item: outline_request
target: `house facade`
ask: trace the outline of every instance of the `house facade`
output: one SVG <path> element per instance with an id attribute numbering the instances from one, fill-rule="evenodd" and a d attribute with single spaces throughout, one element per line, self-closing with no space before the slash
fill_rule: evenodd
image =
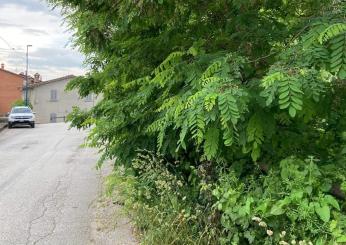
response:
<path id="1" fill-rule="evenodd" d="M 4 64 L 1 64 L 0 69 L 0 116 L 5 114 L 11 110 L 11 107 L 14 102 L 18 100 L 22 99 L 22 95 L 23 85 L 24 79 L 22 75 L 14 73 L 10 71 L 6 70 Z"/>
<path id="2" fill-rule="evenodd" d="M 90 109 L 95 103 L 96 97 L 92 95 L 85 98 L 80 98 L 77 90 L 69 91 L 65 91 L 66 84 L 72 79 L 76 77 L 72 75 L 61 77 L 56 79 L 45 81 L 41 81 L 34 83 L 30 85 L 29 99 L 33 107 L 33 110 L 36 114 L 36 123 L 47 123 L 64 122 L 67 116 L 72 110 L 73 106 L 77 106 L 82 109 Z"/>

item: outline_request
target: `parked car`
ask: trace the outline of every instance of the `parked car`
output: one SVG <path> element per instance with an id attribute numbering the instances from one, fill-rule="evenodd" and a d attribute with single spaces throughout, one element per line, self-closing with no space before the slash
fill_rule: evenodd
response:
<path id="1" fill-rule="evenodd" d="M 33 129 L 35 126 L 35 116 L 31 109 L 29 107 L 23 106 L 15 106 L 17 107 L 13 107 L 11 111 L 8 115 L 8 128 L 12 128 L 14 125 L 23 124 L 27 124 L 31 126 Z"/>

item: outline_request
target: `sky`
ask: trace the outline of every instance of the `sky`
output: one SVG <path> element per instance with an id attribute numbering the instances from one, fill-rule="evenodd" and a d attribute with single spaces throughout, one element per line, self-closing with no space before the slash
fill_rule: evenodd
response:
<path id="1" fill-rule="evenodd" d="M 78 51 L 73 49 L 71 43 L 72 33 L 68 29 L 64 22 L 59 10 L 53 9 L 43 0 L 0 0 L 0 63 L 4 63 L 6 69 L 16 73 L 25 72 L 26 62 L 26 45 L 32 45 L 29 49 L 29 74 L 32 75 L 37 72 L 42 75 L 42 80 L 48 80 L 71 74 L 76 75 L 82 75 L 85 71 L 83 64 L 84 57 Z"/>

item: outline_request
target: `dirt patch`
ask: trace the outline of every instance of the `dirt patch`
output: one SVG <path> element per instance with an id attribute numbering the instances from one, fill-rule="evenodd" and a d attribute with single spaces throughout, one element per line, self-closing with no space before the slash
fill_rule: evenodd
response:
<path id="1" fill-rule="evenodd" d="M 130 220 L 123 211 L 123 207 L 119 205 L 114 203 L 109 197 L 103 197 L 98 199 L 94 205 L 94 211 L 93 220 L 91 224 L 91 235 L 90 244 L 101 245 L 135 245 L 139 244 L 135 238 L 133 234 L 133 227 Z"/>
<path id="2" fill-rule="evenodd" d="M 93 202 L 90 207 L 93 213 L 92 217 L 90 233 L 90 245 L 135 245 L 139 244 L 134 234 L 133 225 L 124 210 L 122 205 L 115 201 L 112 197 L 108 197 L 103 194 L 104 184 L 101 179 L 100 187 L 101 191 L 100 197 Z M 109 173 L 109 168 L 107 172 L 107 170 L 101 175 L 106 177 L 106 173 Z M 105 177 L 100 177 L 103 179 Z"/>

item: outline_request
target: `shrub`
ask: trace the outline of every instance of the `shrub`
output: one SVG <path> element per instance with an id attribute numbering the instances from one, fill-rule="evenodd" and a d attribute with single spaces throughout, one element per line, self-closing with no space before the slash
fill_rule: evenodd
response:
<path id="1" fill-rule="evenodd" d="M 176 169 L 162 157 L 150 152 L 141 152 L 133 161 L 131 168 L 117 167 L 115 172 L 108 178 L 106 183 L 110 193 L 117 189 L 127 209 L 133 218 L 142 237 L 143 244 L 213 244 L 217 243 L 219 230 L 215 210 L 210 204 L 210 200 L 208 200 L 209 205 L 205 205 L 207 199 L 212 197 L 209 189 L 201 183 L 197 184 L 193 173 L 190 173 L 188 180 L 183 178 L 181 174 L 173 173 L 171 171 Z"/>
<path id="2" fill-rule="evenodd" d="M 221 221 L 225 234 L 220 240 L 225 244 L 283 244 L 302 241 L 307 241 L 304 244 L 339 244 L 346 242 L 346 217 L 345 213 L 346 207 L 345 203 L 332 196 L 330 192 L 333 181 L 337 179 L 338 174 L 333 167 L 316 163 L 312 157 L 305 161 L 292 157 L 281 161 L 278 167 L 271 169 L 266 176 L 255 170 L 253 174 L 240 177 L 240 171 L 234 169 L 222 174 L 218 186 L 213 192 L 218 200 L 215 205 L 222 213 Z"/>

